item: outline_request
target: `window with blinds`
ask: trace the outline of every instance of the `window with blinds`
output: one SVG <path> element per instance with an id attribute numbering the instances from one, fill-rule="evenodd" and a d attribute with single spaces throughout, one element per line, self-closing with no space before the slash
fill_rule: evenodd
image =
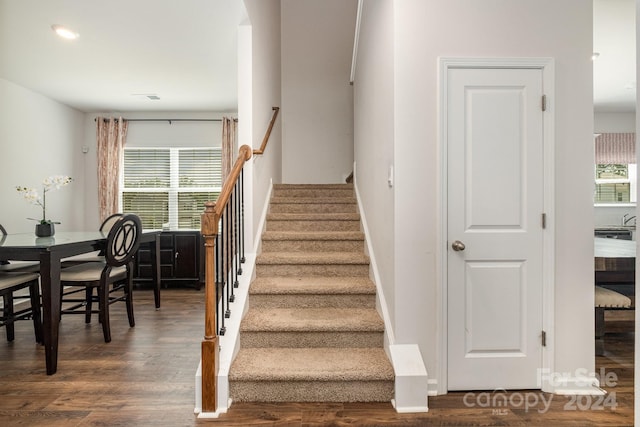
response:
<path id="1" fill-rule="evenodd" d="M 200 216 L 204 209 L 204 202 L 216 200 L 222 186 L 221 169 L 221 150 L 217 148 L 125 148 L 121 190 L 121 201 L 122 211 L 135 213 L 140 216 L 144 229 L 200 229 Z"/>
<path id="2" fill-rule="evenodd" d="M 595 170 L 595 186 L 594 201 L 597 204 L 622 203 L 633 203 L 636 201 L 635 192 L 637 169 L 635 164 L 597 164 Z"/>

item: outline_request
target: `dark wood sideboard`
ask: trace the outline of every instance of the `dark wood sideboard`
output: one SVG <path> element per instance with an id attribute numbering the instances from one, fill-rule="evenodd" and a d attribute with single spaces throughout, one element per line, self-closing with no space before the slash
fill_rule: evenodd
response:
<path id="1" fill-rule="evenodd" d="M 171 231 L 161 231 L 160 236 L 160 263 L 161 283 L 165 287 L 171 284 L 192 286 L 199 290 L 204 285 L 204 254 L 203 241 L 200 230 L 173 230 Z M 151 250 L 146 246 L 140 246 L 136 260 L 134 283 L 143 284 L 152 283 L 152 265 Z"/>

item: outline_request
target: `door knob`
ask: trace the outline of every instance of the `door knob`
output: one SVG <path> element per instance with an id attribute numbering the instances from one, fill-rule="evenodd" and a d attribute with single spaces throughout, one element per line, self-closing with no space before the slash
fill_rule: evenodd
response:
<path id="1" fill-rule="evenodd" d="M 461 241 L 457 240 L 453 242 L 451 246 L 454 251 L 464 251 L 465 249 L 465 245 Z"/>

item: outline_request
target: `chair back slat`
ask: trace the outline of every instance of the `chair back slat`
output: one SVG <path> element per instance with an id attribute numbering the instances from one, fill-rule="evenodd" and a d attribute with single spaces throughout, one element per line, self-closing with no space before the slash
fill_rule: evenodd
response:
<path id="1" fill-rule="evenodd" d="M 131 214 L 125 214 L 114 223 L 109 232 L 107 239 L 105 258 L 108 265 L 116 267 L 128 264 L 136 253 L 140 243 L 140 236 L 142 231 L 142 227 L 140 219 L 137 215 Z"/>
<path id="2" fill-rule="evenodd" d="M 116 222 L 125 215 L 122 213 L 115 213 L 106 218 L 102 223 L 100 227 L 100 231 L 104 233 L 108 233 Z"/>

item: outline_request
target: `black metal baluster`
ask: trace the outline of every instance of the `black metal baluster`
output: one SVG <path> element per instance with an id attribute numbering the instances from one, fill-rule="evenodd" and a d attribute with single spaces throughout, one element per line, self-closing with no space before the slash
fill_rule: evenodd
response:
<path id="1" fill-rule="evenodd" d="M 225 284 L 227 295 L 227 309 L 225 313 L 225 317 L 229 318 L 231 314 L 230 306 L 230 302 L 232 302 L 231 292 L 233 291 L 233 287 L 231 286 L 230 275 L 230 258 L 231 254 L 230 239 L 230 228 L 231 224 L 230 211 L 230 207 L 229 203 L 226 204 L 224 213 L 225 221 L 224 234 L 223 239 L 225 243 L 225 280 L 226 280 Z"/>
<path id="2" fill-rule="evenodd" d="M 235 289 L 239 287 L 238 274 L 238 269 L 240 264 L 239 257 L 238 235 L 239 233 L 238 226 L 239 204 L 239 184 L 237 180 L 234 187 L 234 203 L 233 207 L 234 213 L 233 235 L 234 255 L 234 269 L 233 267 L 234 280 L 233 284 Z"/>
<path id="3" fill-rule="evenodd" d="M 243 180 L 244 170 L 241 170 L 239 179 L 240 185 L 240 202 L 241 206 L 240 215 L 240 260 L 241 264 L 245 262 L 244 243 L 244 187 Z M 240 276 L 242 273 L 242 266 L 240 266 L 238 273 Z"/>
<path id="4" fill-rule="evenodd" d="M 215 271 L 216 279 L 216 304 L 217 306 L 216 315 L 219 327 L 219 334 L 224 335 L 226 331 L 225 323 L 223 314 L 225 302 L 224 292 L 223 263 L 224 249 L 222 243 L 220 225 L 216 240 L 216 267 Z"/>

